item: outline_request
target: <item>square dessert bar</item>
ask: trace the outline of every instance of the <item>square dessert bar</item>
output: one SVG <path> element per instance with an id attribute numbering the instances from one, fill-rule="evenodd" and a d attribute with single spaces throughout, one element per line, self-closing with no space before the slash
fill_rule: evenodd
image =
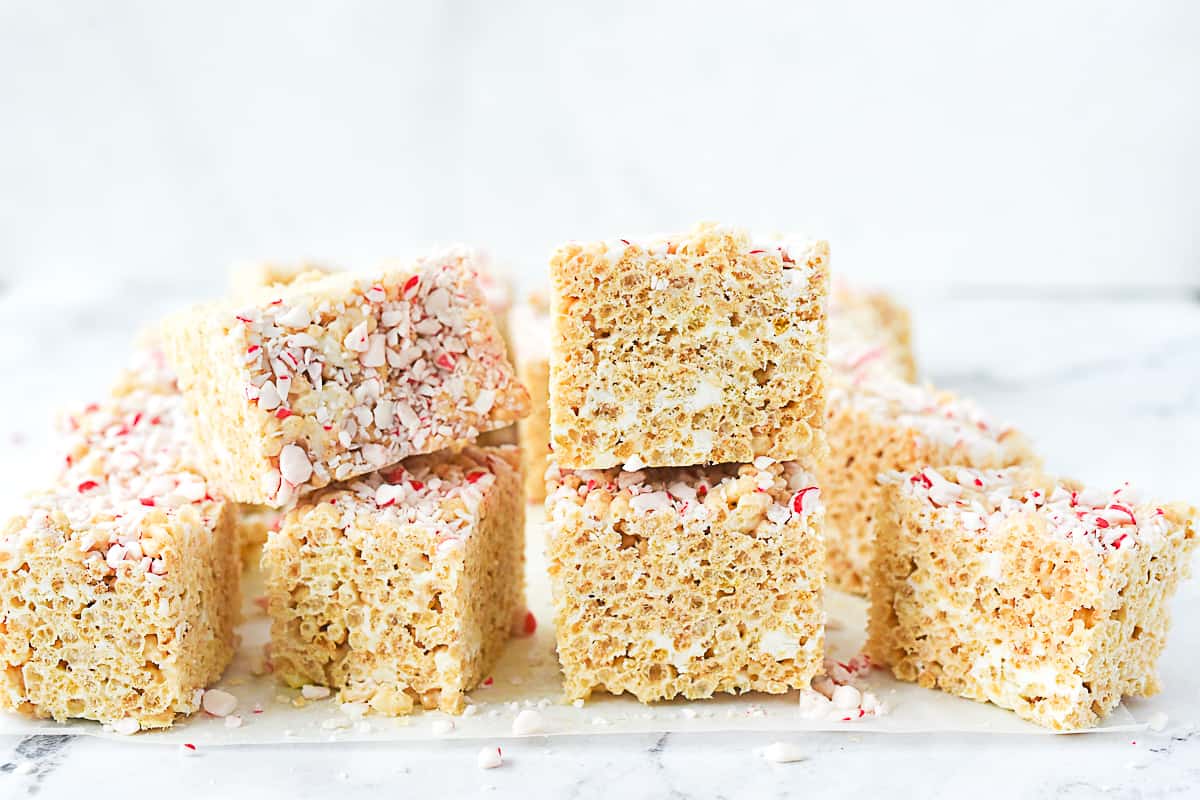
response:
<path id="1" fill-rule="evenodd" d="M 551 260 L 553 334 L 550 373 L 551 438 L 556 461 L 563 468 L 670 466 L 749 461 L 762 454 L 779 460 L 814 459 L 822 454 L 829 243 L 796 239 L 754 241 L 743 231 L 702 224 L 685 235 L 646 243 L 619 241 L 568 244 L 556 250 Z"/>
<path id="2" fill-rule="evenodd" d="M 911 382 L 917 381 L 917 370 L 912 345 L 911 321 L 907 310 L 885 292 L 859 289 L 835 279 L 830 292 L 829 313 L 829 365 L 834 373 L 852 379 L 888 376 Z"/>
<path id="3" fill-rule="evenodd" d="M 518 377 L 529 392 L 531 399 L 530 414 L 518 423 L 522 452 L 526 500 L 533 503 L 542 503 L 546 495 L 546 483 L 545 476 L 548 464 L 550 424 L 549 395 L 549 361 L 551 329 L 546 296 L 533 293 L 526 304 L 515 307 L 512 318 Z"/>
<path id="4" fill-rule="evenodd" d="M 516 447 L 468 448 L 409 458 L 401 464 L 302 499 L 268 538 L 263 557 L 272 625 L 271 658 L 275 674 L 289 686 L 316 684 L 339 690 L 341 702 L 364 702 L 377 712 L 394 715 L 409 714 L 415 706 L 455 713 L 462 711 L 465 694 L 487 677 L 523 608 L 524 510 Z"/>
<path id="5" fill-rule="evenodd" d="M 271 287 L 280 288 L 310 280 L 314 280 L 339 271 L 337 268 L 324 264 L 312 262 L 280 262 L 254 261 L 234 263 L 229 270 L 229 294 L 235 298 L 255 297 L 264 289 Z"/>
<path id="6" fill-rule="evenodd" d="M 1019 465 L 1034 466 L 1039 463 L 1026 438 L 1012 428 L 991 421 L 971 403 L 952 394 L 886 377 L 853 383 L 835 370 L 829 387 L 826 432 L 831 454 L 817 470 L 826 508 L 827 577 L 831 585 L 848 592 L 866 594 L 871 560 L 874 519 L 882 493 L 876 477 L 884 472 L 917 470 L 927 465 L 997 468 Z"/>
<path id="7" fill-rule="evenodd" d="M 242 298 L 256 295 L 264 288 L 292 286 L 342 271 L 335 267 L 312 263 L 251 262 L 234 265 L 230 274 L 230 290 L 233 297 Z M 498 275 L 485 252 L 456 247 L 459 256 L 474 270 L 476 280 L 511 358 L 513 347 L 508 321 L 512 308 L 512 294 L 510 285 Z M 486 445 L 517 444 L 517 429 L 514 423 L 505 427 L 482 432 L 477 438 L 477 443 Z"/>
<path id="8" fill-rule="evenodd" d="M 66 462 L 54 486 L 31 496 L 0 529 L 0 650 L 0 706 L 40 718 L 84 718 L 106 723 L 125 733 L 170 726 L 177 715 L 196 712 L 204 687 L 218 679 L 233 656 L 239 603 L 240 563 L 237 546 L 235 505 L 219 498 L 192 465 L 189 420 L 160 357 L 150 354 L 120 383 L 110 399 L 68 418 Z"/>
<path id="9" fill-rule="evenodd" d="M 528 396 L 515 377 L 502 341 L 476 281 L 468 250 L 454 249 L 403 268 L 383 270 L 370 275 L 343 273 L 266 290 L 252 301 L 203 307 L 174 317 L 164 326 L 168 356 L 177 370 L 188 409 L 193 415 L 205 474 L 229 496 L 240 502 L 280 507 L 304 493 L 390 465 L 410 455 L 431 452 L 512 423 L 527 412 Z"/>
<path id="10" fill-rule="evenodd" d="M 593 690 L 632 694 L 645 703 L 680 696 L 691 699 L 751 691 L 781 693 L 804 686 L 821 671 L 824 635 L 822 509 L 813 477 L 795 462 L 778 463 L 761 456 L 756 464 L 644 470 L 565 471 L 549 468 L 546 506 L 547 556 L 554 605 L 558 653 L 568 699 L 586 698 Z"/>
<path id="11" fill-rule="evenodd" d="M 1154 666 L 1165 642 L 1168 626 L 1167 602 L 1185 573 L 1196 542 L 1197 510 L 1185 505 L 1144 502 L 1126 485 L 1114 491 L 1085 490 L 1078 483 L 1051 478 L 1025 468 L 996 471 L 927 468 L 893 478 L 887 487 L 878 524 L 872 574 L 867 652 L 901 679 L 1004 707 L 1039 725 L 1064 731 L 1095 725 L 1126 696 L 1149 695 L 1159 690 Z"/>
<path id="12" fill-rule="evenodd" d="M 472 251 L 469 261 L 475 269 L 476 279 L 506 347 L 511 362 L 516 363 L 511 317 L 513 310 L 513 295 L 512 286 L 506 276 L 484 251 Z M 504 427 L 485 431 L 477 438 L 476 443 L 481 446 L 515 445 L 519 442 L 518 423 L 514 423 Z"/>

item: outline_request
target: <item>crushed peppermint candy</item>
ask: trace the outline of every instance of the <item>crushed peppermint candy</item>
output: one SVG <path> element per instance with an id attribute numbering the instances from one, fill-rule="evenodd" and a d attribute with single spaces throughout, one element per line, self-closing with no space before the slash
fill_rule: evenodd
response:
<path id="1" fill-rule="evenodd" d="M 512 724 L 512 733 L 516 736 L 527 736 L 545 732 L 545 722 L 543 717 L 537 710 L 531 709 L 524 709 L 517 715 Z"/>
<path id="2" fill-rule="evenodd" d="M 807 759 L 807 753 L 798 743 L 777 741 L 767 746 L 762 753 L 764 759 L 773 763 L 792 763 Z"/>
<path id="3" fill-rule="evenodd" d="M 907 344 L 897 339 L 897 332 L 881 309 L 891 304 L 882 292 L 855 288 L 836 278 L 831 283 L 828 299 L 828 327 L 829 331 L 827 359 L 835 375 L 856 384 L 881 377 L 909 379 L 912 366 L 909 357 Z"/>
<path id="4" fill-rule="evenodd" d="M 305 684 L 301 689 L 301 696 L 307 700 L 318 700 L 328 698 L 331 694 L 330 687 L 309 684 Z"/>
<path id="5" fill-rule="evenodd" d="M 878 717 L 887 714 L 887 708 L 874 692 L 863 686 L 861 680 L 872 671 L 872 664 L 868 656 L 862 654 L 844 662 L 827 658 L 824 662 L 824 675 L 812 679 L 810 688 L 802 689 L 799 698 L 799 710 L 802 718 L 817 720 L 852 722 L 869 717 Z"/>
<path id="6" fill-rule="evenodd" d="M 537 626 L 536 616 L 529 610 L 519 611 L 514 612 L 514 618 L 512 626 L 512 635 L 520 637 L 527 637 L 531 636 L 536 632 Z"/>
<path id="7" fill-rule="evenodd" d="M 476 760 L 477 766 L 481 769 L 492 769 L 500 767 L 503 762 L 501 747 L 489 746 L 485 746 L 478 752 Z"/>
<path id="8" fill-rule="evenodd" d="M 547 512 L 552 517 L 572 506 L 587 506 L 594 495 L 605 503 L 626 504 L 634 516 L 669 513 L 685 521 L 713 519 L 730 501 L 747 493 L 762 493 L 767 500 L 761 505 L 763 515 L 771 525 L 784 525 L 794 518 L 806 518 L 823 510 L 814 477 L 797 462 L 779 462 L 769 460 L 754 464 L 651 468 L 628 472 L 628 465 L 601 470 L 561 470 L 552 463 L 546 477 L 555 487 L 547 499 Z"/>
<path id="9" fill-rule="evenodd" d="M 125 736 L 131 735 L 137 733 L 140 729 L 140 724 L 136 719 L 130 718 L 123 718 L 112 723 L 111 728 L 115 733 Z"/>
<path id="10" fill-rule="evenodd" d="M 204 692 L 202 703 L 203 710 L 210 715 L 217 717 L 226 717 L 234 711 L 239 703 L 236 696 L 228 692 L 218 689 L 211 689 Z"/>
<path id="11" fill-rule="evenodd" d="M 453 553 L 478 525 L 482 504 L 496 482 L 498 470 L 512 468 L 499 455 L 477 447 L 467 447 L 460 451 L 410 457 L 400 464 L 358 478 L 315 496 L 314 504 L 330 503 L 339 509 L 342 527 L 354 526 L 358 514 L 366 510 L 398 525 L 421 525 L 436 529 L 438 540 L 436 555 L 443 556 Z"/>
<path id="12" fill-rule="evenodd" d="M 55 487 L 32 494 L 17 510 L 18 525 L 0 536 L 0 555 L 39 540 L 53 540 L 78 549 L 91 569 L 108 576 L 157 580 L 169 571 L 169 548 L 159 532 L 164 522 L 182 513 L 192 513 L 212 534 L 223 502 L 192 466 L 197 461 L 190 418 L 185 412 L 175 378 L 158 349 L 149 345 L 140 349 L 106 402 L 89 404 L 60 423 L 65 455 Z"/>
<path id="13" fill-rule="evenodd" d="M 1054 479 L 1029 469 L 977 470 L 962 468 L 935 469 L 928 467 L 913 473 L 891 473 L 880 477 L 882 482 L 901 484 L 904 492 L 927 503 L 932 513 L 964 530 L 981 535 L 1001 529 L 1006 521 L 1017 514 L 1032 514 L 1044 521 L 1046 533 L 1055 537 L 1090 542 L 1102 552 L 1110 553 L 1136 546 L 1139 542 L 1166 536 L 1173 524 L 1161 504 L 1142 502 L 1137 492 L 1127 483 L 1111 491 L 1086 489 L 1073 482 Z"/>
<path id="14" fill-rule="evenodd" d="M 353 478 L 418 453 L 429 452 L 515 420 L 527 401 L 487 309 L 497 304 L 485 297 L 479 271 L 483 255 L 459 246 L 419 260 L 408 270 L 386 270 L 372 279 L 342 274 L 288 288 L 281 297 L 229 313 L 229 334 L 239 337 L 245 401 L 266 412 L 269 435 L 281 440 L 278 454 L 260 477 L 258 490 L 265 502 L 281 506 L 305 491 Z"/>
<path id="15" fill-rule="evenodd" d="M 1027 440 L 1013 428 L 994 422 L 969 401 L 931 387 L 917 385 L 888 376 L 876 377 L 855 383 L 836 379 L 831 382 L 827 394 L 828 409 L 831 416 L 843 409 L 849 409 L 866 414 L 889 425 L 912 431 L 919 439 L 960 452 L 972 459 L 972 463 L 1014 463 L 1029 450 Z"/>

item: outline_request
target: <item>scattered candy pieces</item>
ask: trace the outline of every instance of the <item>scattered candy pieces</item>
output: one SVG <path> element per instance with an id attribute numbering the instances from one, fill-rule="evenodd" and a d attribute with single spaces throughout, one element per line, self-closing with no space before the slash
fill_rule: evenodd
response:
<path id="1" fill-rule="evenodd" d="M 790 742 L 773 742 L 762 751 L 764 759 L 773 763 L 792 763 L 806 759 L 805 751 L 798 745 Z"/>
<path id="2" fill-rule="evenodd" d="M 328 698 L 332 691 L 327 687 L 307 684 L 301 688 L 301 694 L 304 699 L 311 700 L 318 700 Z"/>
<path id="3" fill-rule="evenodd" d="M 531 709 L 525 709 L 520 712 L 514 720 L 512 726 L 512 731 L 515 736 L 526 736 L 541 733 L 545 731 L 545 726 L 543 717 L 538 711 Z"/>
<path id="4" fill-rule="evenodd" d="M 482 769 L 492 769 L 500 767 L 503 763 L 501 747 L 484 746 L 477 754 L 477 766 Z"/>
<path id="5" fill-rule="evenodd" d="M 112 730 L 119 735 L 131 735 L 137 733 L 140 729 L 140 725 L 137 720 L 130 718 L 126 718 L 112 723 Z"/>
<path id="6" fill-rule="evenodd" d="M 226 717 L 236 709 L 238 702 L 237 697 L 230 693 L 219 689 L 212 689 L 205 692 L 202 701 L 202 707 L 205 712 L 216 717 Z"/>

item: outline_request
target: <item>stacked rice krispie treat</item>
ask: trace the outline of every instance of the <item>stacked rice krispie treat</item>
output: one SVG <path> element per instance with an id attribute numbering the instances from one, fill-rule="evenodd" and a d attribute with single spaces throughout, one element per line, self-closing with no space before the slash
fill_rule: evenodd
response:
<path id="1" fill-rule="evenodd" d="M 1004 707 L 1040 725 L 1063 731 L 1095 725 L 1126 696 L 1149 695 L 1158 690 L 1155 666 L 1168 630 L 1167 602 L 1187 570 L 1197 539 L 1197 510 L 1187 505 L 1144 501 L 1127 485 L 1106 492 L 1027 470 L 926 469 L 889 476 L 876 526 L 867 650 L 873 660 L 891 667 L 896 677 Z"/>
<path id="2" fill-rule="evenodd" d="M 342 702 L 361 703 L 382 714 L 406 714 L 418 707 L 462 711 L 464 694 L 487 676 L 523 607 L 524 512 L 518 450 L 511 446 L 473 446 L 482 433 L 513 424 L 528 411 L 528 394 L 516 379 L 493 315 L 501 291 L 483 276 L 487 265 L 479 252 L 457 246 L 410 264 L 393 265 L 370 275 L 303 273 L 289 281 L 277 281 L 231 305 L 201 308 L 168 323 L 168 338 L 189 390 L 189 407 L 201 423 L 208 468 L 243 502 L 288 507 L 278 523 L 261 511 L 246 535 L 267 529 L 263 555 L 272 627 L 270 663 L 279 679 L 296 688 L 312 683 L 338 690 Z"/>
<path id="3" fill-rule="evenodd" d="M 471 271 L 510 355 L 514 352 L 509 320 L 513 308 L 511 286 L 485 251 L 459 245 L 445 249 L 439 256 L 442 260 L 455 261 L 461 268 Z M 231 296 L 238 299 L 251 298 L 260 294 L 263 289 L 293 286 L 339 272 L 340 268 L 313 262 L 248 262 L 236 264 L 231 268 L 229 285 Z M 478 443 L 488 445 L 517 444 L 517 429 L 515 423 L 505 427 L 481 432 L 477 438 Z"/>
<path id="4" fill-rule="evenodd" d="M 557 463 L 567 468 L 605 468 L 618 465 L 670 466 L 751 461 L 761 454 L 784 460 L 807 458 L 822 453 L 829 243 L 795 239 L 754 241 L 744 232 L 703 225 L 684 235 L 641 243 L 617 241 L 567 244 L 552 256 L 551 442 Z"/>
<path id="5" fill-rule="evenodd" d="M 826 507 L 827 576 L 832 586 L 857 594 L 867 594 L 875 515 L 882 492 L 876 477 L 885 472 L 919 469 L 927 465 L 993 468 L 1038 464 L 1026 438 L 1014 429 L 991 421 L 975 405 L 950 393 L 908 383 L 882 375 L 855 384 L 836 374 L 830 382 L 826 430 L 831 454 L 817 472 Z"/>
<path id="6" fill-rule="evenodd" d="M 268 539 L 264 552 L 272 630 L 271 658 L 276 676 L 293 687 L 314 684 L 339 689 L 341 702 L 361 702 L 384 714 L 406 714 L 419 707 L 461 712 L 464 694 L 485 678 L 508 638 L 514 618 L 523 610 L 524 506 L 516 447 L 472 447 L 409 458 L 402 463 L 303 498 Z"/>
<path id="7" fill-rule="evenodd" d="M 644 703 L 673 697 L 704 698 L 719 692 L 783 692 L 805 685 L 820 670 L 823 653 L 822 508 L 813 476 L 797 462 L 776 462 L 762 455 L 752 464 L 699 467 L 550 471 L 551 494 L 547 497 L 547 558 L 555 597 L 557 644 L 568 699 L 585 698 L 595 689 L 631 693 Z"/>
<path id="8" fill-rule="evenodd" d="M 38 717 L 93 719 L 126 733 L 170 726 L 176 717 L 198 710 L 204 688 L 218 678 L 233 656 L 240 581 L 236 507 L 197 471 L 193 435 L 172 375 L 155 349 L 143 350 L 106 400 L 67 417 L 64 464 L 55 484 L 31 496 L 0 530 L 0 647 L 4 669 L 0 673 L 0 706 Z"/>
<path id="9" fill-rule="evenodd" d="M 519 436 L 522 448 L 525 494 L 528 502 L 542 503 L 546 495 L 546 473 L 550 449 L 549 368 L 551 329 L 547 297 L 540 292 L 529 295 L 527 302 L 515 308 L 511 317 L 518 376 L 531 395 L 530 414 L 518 423 Z"/>
<path id="10" fill-rule="evenodd" d="M 594 690 L 631 693 L 644 701 L 756 690 L 777 693 L 806 685 L 821 667 L 823 644 L 823 511 L 812 472 L 825 450 L 823 435 L 828 244 L 795 239 L 759 241 L 740 231 L 704 224 L 681 236 L 641 243 L 618 241 L 565 245 L 552 258 L 550 393 L 552 461 L 547 473 L 547 548 L 560 661 L 569 698 L 585 698 Z"/>
<path id="11" fill-rule="evenodd" d="M 528 411 L 528 395 L 516 379 L 474 273 L 457 250 L 363 276 L 344 273 L 263 290 L 245 301 L 202 307 L 177 316 L 164 325 L 167 354 L 178 373 L 189 412 L 194 415 L 205 475 L 238 502 L 279 507 L 308 492 L 385 467 L 411 455 L 431 452 L 475 438 L 480 432 L 511 425 Z"/>

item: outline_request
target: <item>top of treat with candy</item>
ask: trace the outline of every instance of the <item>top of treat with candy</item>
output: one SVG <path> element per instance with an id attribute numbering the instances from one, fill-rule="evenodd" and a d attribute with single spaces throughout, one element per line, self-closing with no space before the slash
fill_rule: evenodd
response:
<path id="1" fill-rule="evenodd" d="M 630 470 L 629 466 L 604 469 L 561 470 L 554 464 L 549 468 L 556 487 L 546 502 L 552 516 L 571 506 L 588 507 L 600 513 L 610 508 L 620 513 L 627 511 L 639 516 L 657 512 L 668 512 L 686 519 L 707 519 L 713 516 L 714 502 L 725 507 L 747 493 L 762 495 L 766 500 L 766 518 L 780 525 L 794 515 L 808 516 L 822 507 L 815 478 L 797 462 L 778 462 L 761 455 L 751 464 L 724 464 L 709 466 L 646 468 Z"/>
<path id="2" fill-rule="evenodd" d="M 806 283 L 813 270 L 828 258 L 828 243 L 796 234 L 767 235 L 754 233 L 732 226 L 701 222 L 685 233 L 669 234 L 656 234 L 639 239 L 618 239 L 588 242 L 573 241 L 560 246 L 552 256 L 552 262 L 563 263 L 584 256 L 616 263 L 628 254 L 684 258 L 703 255 L 719 249 L 727 249 L 746 255 L 778 260 L 783 269 L 788 270 L 794 287 Z"/>
<path id="3" fill-rule="evenodd" d="M 211 487 L 194 467 L 195 459 L 190 420 L 184 412 L 174 378 L 156 347 L 140 348 L 131 366 L 122 373 L 108 401 L 86 405 L 81 411 L 65 415 L 60 423 L 65 455 L 54 486 L 30 496 L 0 536 L 4 549 L 13 550 L 26 538 L 49 535 L 66 536 L 65 546 L 77 546 L 85 559 L 94 559 L 101 571 L 116 575 L 125 561 L 135 573 L 162 575 L 167 569 L 159 554 L 155 526 L 183 513 L 196 514 L 196 520 L 210 527 L 218 510 Z"/>
<path id="4" fill-rule="evenodd" d="M 1168 504 L 1146 501 L 1128 482 L 1112 490 L 1089 489 L 1074 481 L 1057 479 L 1028 468 L 985 470 L 928 467 L 913 473 L 893 473 L 883 478 L 885 482 L 899 483 L 904 494 L 928 503 L 933 512 L 963 529 L 983 535 L 1000 530 L 1016 516 L 1033 517 L 1041 519 L 1046 533 L 1056 537 L 1087 542 L 1103 552 L 1119 551 L 1143 542 L 1162 538 L 1182 520 L 1195 515 L 1195 510 L 1180 504 Z"/>
<path id="5" fill-rule="evenodd" d="M 353 527 L 359 514 L 366 512 L 377 522 L 394 526 L 415 525 L 429 528 L 437 532 L 439 555 L 454 548 L 469 536 L 478 522 L 482 503 L 501 475 L 514 474 L 519 457 L 518 447 L 505 445 L 497 447 L 468 446 L 457 452 L 449 451 L 411 457 L 400 463 L 320 492 L 301 502 L 299 513 L 305 513 L 324 504 L 334 506 L 341 511 L 341 528 Z"/>
<path id="6" fill-rule="evenodd" d="M 829 327 L 828 361 L 834 372 L 852 383 L 883 377 L 911 379 L 907 338 L 908 323 L 907 312 L 888 297 L 885 292 L 855 288 L 843 280 L 831 280 L 828 309 Z"/>
<path id="7" fill-rule="evenodd" d="M 1022 434 L 1013 428 L 993 421 L 973 403 L 954 394 L 888 377 L 882 376 L 856 384 L 843 380 L 832 380 L 828 388 L 827 402 L 830 408 L 850 407 L 867 412 L 875 418 L 908 428 L 931 442 L 967 453 L 978 461 L 1006 456 L 1013 457 L 1029 452 L 1029 443 Z"/>
<path id="8" fill-rule="evenodd" d="M 280 506 L 312 489 L 387 466 L 413 454 L 428 452 L 514 421 L 528 412 L 528 395 L 515 377 L 478 282 L 475 250 L 452 247 L 404 266 L 365 274 L 339 273 L 293 285 L 268 287 L 239 303 L 202 307 L 168 322 L 169 352 L 178 364 L 184 392 L 209 393 L 212 379 L 200 349 L 207 338 L 241 354 L 237 370 L 245 403 L 263 413 L 247 415 L 251 435 L 270 464 L 258 467 L 254 453 L 235 459 L 221 429 L 200 428 L 204 451 L 220 465 L 216 479 L 228 479 L 236 499 Z M 261 472 L 250 482 L 239 474 L 252 461 Z M 194 402 L 199 417 L 208 414 L 207 404 Z"/>

